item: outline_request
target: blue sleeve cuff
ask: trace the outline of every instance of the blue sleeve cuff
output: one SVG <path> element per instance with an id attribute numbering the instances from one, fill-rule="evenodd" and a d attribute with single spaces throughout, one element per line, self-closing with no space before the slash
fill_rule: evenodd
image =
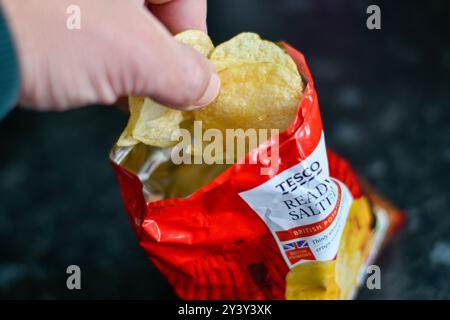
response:
<path id="1" fill-rule="evenodd" d="M 0 120 L 15 106 L 19 92 L 20 84 L 20 77 L 19 66 L 14 43 L 5 18 L 0 7 Z"/>

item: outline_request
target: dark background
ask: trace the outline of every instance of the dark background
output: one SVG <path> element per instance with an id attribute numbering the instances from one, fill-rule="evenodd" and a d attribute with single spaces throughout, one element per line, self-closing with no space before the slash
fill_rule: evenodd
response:
<path id="1" fill-rule="evenodd" d="M 382 290 L 360 290 L 359 299 L 450 298 L 450 105 L 450 44 L 449 9 L 445 1 L 388 1 L 384 2 L 293 0 L 276 1 L 264 0 L 210 0 L 209 31 L 216 44 L 242 31 L 254 31 L 271 40 L 286 40 L 306 55 L 317 85 L 328 145 L 349 159 L 355 168 L 396 204 L 407 212 L 408 217 L 404 226 L 394 237 L 378 261 L 382 274 Z M 139 248 L 124 211 L 116 181 L 108 160 L 108 152 L 127 121 L 127 116 L 114 108 L 98 106 L 59 114 L 16 110 L 0 123 L 0 298 L 174 298 L 171 288 Z M 369 4 L 379 4 L 382 12 L 382 30 L 369 31 L 366 27 L 366 9 Z M 82 270 L 82 291 L 66 290 L 66 266 L 78 264 Z"/>

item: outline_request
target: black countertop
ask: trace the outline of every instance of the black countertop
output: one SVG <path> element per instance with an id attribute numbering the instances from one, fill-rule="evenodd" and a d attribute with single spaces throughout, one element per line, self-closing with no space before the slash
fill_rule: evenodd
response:
<path id="1" fill-rule="evenodd" d="M 379 2 L 382 14 L 382 29 L 371 31 L 365 27 L 367 1 L 311 1 L 287 0 L 281 1 L 234 1 L 210 1 L 210 35 L 218 43 L 242 31 L 254 31 L 271 40 L 284 39 L 305 53 L 316 82 L 328 145 L 350 160 L 357 171 L 369 179 L 375 187 L 407 213 L 407 220 L 385 249 L 378 261 L 382 274 L 382 290 L 362 289 L 358 297 L 364 299 L 450 298 L 450 76 L 450 29 L 447 25 L 449 8 L 444 1 L 420 2 L 414 5 L 411 1 Z M 110 107 L 97 106 L 61 114 L 53 113 L 41 114 L 17 109 L 0 124 L 0 298 L 174 298 L 171 288 L 139 248 L 124 211 L 116 181 L 108 160 L 108 151 L 126 123 L 126 115 Z M 66 266 L 77 263 L 82 269 L 82 291 L 66 290 Z"/>

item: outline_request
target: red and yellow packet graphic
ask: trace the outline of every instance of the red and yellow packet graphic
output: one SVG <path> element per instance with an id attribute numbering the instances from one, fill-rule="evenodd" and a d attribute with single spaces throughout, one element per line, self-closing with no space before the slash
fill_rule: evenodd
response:
<path id="1" fill-rule="evenodd" d="M 261 161 L 255 164 L 250 161 L 234 164 L 210 182 L 187 197 L 166 199 L 165 195 L 154 195 L 156 180 L 179 184 L 177 176 L 170 171 L 170 160 L 163 151 L 151 147 L 139 152 L 129 148 L 114 148 L 111 153 L 111 160 L 118 179 L 125 206 L 141 246 L 172 285 L 177 295 L 184 299 L 348 299 L 353 297 L 366 267 L 376 257 L 388 230 L 393 228 L 401 221 L 398 211 L 363 184 L 346 161 L 326 148 L 317 95 L 312 77 L 303 55 L 287 44 L 282 45 L 293 59 L 307 84 L 295 118 L 289 128 L 248 153 L 245 159 L 254 159 L 276 147 L 279 153 L 277 166 L 271 166 L 270 161 Z M 269 174 L 261 175 L 262 169 Z M 166 171 L 163 177 L 162 166 Z"/>

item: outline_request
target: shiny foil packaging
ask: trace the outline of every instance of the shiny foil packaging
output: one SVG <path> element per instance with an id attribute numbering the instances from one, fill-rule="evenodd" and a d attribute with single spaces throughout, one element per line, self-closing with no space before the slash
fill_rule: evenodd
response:
<path id="1" fill-rule="evenodd" d="M 400 224 L 403 216 L 398 210 L 380 196 L 354 172 L 349 163 L 326 147 L 317 94 L 312 77 L 303 55 L 287 44 L 283 44 L 286 51 L 290 54 L 307 84 L 295 118 L 288 129 L 266 141 L 246 155 L 244 161 L 232 165 L 172 164 L 170 149 L 153 148 L 142 144 L 125 148 L 114 147 L 110 155 L 126 209 L 140 245 L 148 254 L 151 260 L 170 282 L 179 297 L 185 299 L 352 299 L 367 274 L 367 269 L 373 262 L 386 239 Z M 261 156 L 273 152 L 275 147 L 278 152 L 277 163 L 271 163 L 271 158 Z M 261 159 L 255 163 L 249 159 Z"/>

